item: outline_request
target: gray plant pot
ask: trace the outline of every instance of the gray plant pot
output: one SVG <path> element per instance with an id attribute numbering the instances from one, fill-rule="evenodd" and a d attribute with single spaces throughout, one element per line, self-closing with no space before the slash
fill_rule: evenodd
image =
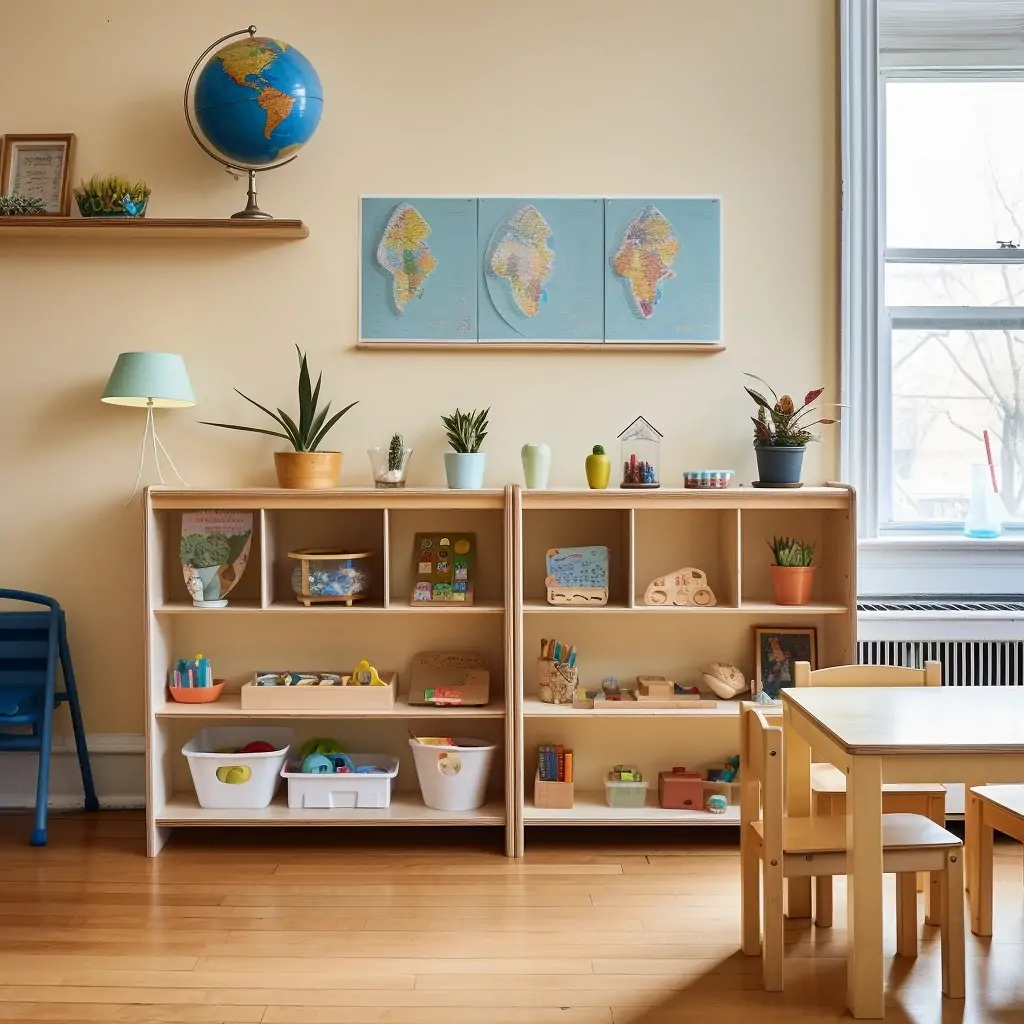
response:
<path id="1" fill-rule="evenodd" d="M 796 447 L 762 446 L 754 445 L 760 482 L 769 485 L 793 484 L 800 483 L 805 446 Z"/>

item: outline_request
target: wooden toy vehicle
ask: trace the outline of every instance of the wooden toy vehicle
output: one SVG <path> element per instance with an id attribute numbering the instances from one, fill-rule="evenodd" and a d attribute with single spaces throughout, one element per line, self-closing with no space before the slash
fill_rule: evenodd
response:
<path id="1" fill-rule="evenodd" d="M 653 580 L 646 589 L 643 600 L 646 605 L 665 606 L 671 605 L 711 607 L 717 604 L 717 599 L 708 585 L 706 574 L 701 570 L 690 567 L 685 567 Z"/>

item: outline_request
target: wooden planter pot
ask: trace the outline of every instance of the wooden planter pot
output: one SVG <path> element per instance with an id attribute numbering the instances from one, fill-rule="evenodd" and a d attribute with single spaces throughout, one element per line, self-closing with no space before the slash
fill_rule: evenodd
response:
<path id="1" fill-rule="evenodd" d="M 330 489 L 338 486 L 343 456 L 341 452 L 292 452 L 275 452 L 275 465 L 279 487 L 287 489 Z"/>

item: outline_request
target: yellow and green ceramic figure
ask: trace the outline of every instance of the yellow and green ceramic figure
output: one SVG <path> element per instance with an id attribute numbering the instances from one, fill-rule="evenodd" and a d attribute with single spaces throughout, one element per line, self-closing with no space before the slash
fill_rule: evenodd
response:
<path id="1" fill-rule="evenodd" d="M 595 445 L 591 454 L 586 457 L 585 467 L 588 484 L 591 489 L 606 489 L 609 483 L 611 470 L 611 462 L 602 445 Z"/>

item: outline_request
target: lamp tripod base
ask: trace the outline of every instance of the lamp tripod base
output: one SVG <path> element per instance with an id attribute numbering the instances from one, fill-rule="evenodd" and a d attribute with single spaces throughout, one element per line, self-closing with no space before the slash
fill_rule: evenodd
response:
<path id="1" fill-rule="evenodd" d="M 247 204 L 245 209 L 232 215 L 230 219 L 273 219 L 272 215 L 261 210 L 257 203 L 256 172 L 251 169 L 248 173 L 248 181 Z"/>

